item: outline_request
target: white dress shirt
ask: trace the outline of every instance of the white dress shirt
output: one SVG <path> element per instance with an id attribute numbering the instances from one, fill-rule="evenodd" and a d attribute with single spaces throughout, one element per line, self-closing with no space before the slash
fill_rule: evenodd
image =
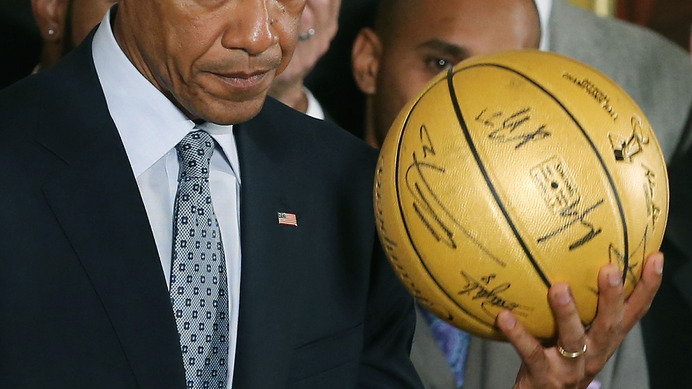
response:
<path id="1" fill-rule="evenodd" d="M 240 175 L 237 151 L 231 126 L 224 126 L 207 123 L 196 125 L 141 74 L 129 60 L 116 41 L 111 27 L 109 11 L 105 16 L 93 39 L 93 59 L 109 110 L 124 146 L 147 213 L 160 258 L 162 269 L 169 287 L 170 283 L 172 248 L 173 213 L 179 167 L 175 147 L 188 132 L 198 129 L 206 130 L 213 137 L 217 144 L 210 163 L 210 189 L 215 211 L 220 227 L 227 268 L 230 319 L 229 326 L 228 388 L 231 387 L 237 340 L 240 282 L 240 246 L 239 215 Z"/>
<path id="2" fill-rule="evenodd" d="M 541 34 L 539 46 L 539 49 L 543 51 L 548 51 L 550 47 L 550 38 L 549 25 L 550 15 L 552 7 L 552 0 L 534 0 L 538 12 L 540 23 L 541 30 Z"/>
<path id="3" fill-rule="evenodd" d="M 307 98 L 307 109 L 305 113 L 309 116 L 319 119 L 324 120 L 325 118 L 325 114 L 323 109 L 321 105 L 311 92 L 310 90 L 303 86 L 303 90 Z"/>

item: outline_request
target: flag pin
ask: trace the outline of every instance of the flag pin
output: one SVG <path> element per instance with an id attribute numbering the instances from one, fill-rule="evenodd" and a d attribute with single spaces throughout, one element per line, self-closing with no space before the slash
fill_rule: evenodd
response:
<path id="1" fill-rule="evenodd" d="M 284 212 L 278 212 L 277 217 L 278 215 L 278 222 L 280 225 L 284 225 L 297 226 L 297 218 L 296 214 Z"/>

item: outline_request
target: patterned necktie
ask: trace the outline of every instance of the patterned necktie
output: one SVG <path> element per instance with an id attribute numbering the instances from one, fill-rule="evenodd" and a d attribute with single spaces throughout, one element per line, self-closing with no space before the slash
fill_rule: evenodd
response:
<path id="1" fill-rule="evenodd" d="M 455 379 L 458 389 L 463 386 L 465 372 L 466 362 L 470 340 L 469 334 L 453 326 L 429 312 L 425 308 L 420 307 L 421 313 L 428 324 L 436 342 L 445 356 Z"/>
<path id="2" fill-rule="evenodd" d="M 187 388 L 226 388 L 227 372 L 229 320 L 225 260 L 220 231 L 211 200 L 209 185 L 209 163 L 215 144 L 211 136 L 202 130 L 187 134 L 176 147 L 180 166 L 180 172 L 174 210 L 172 267 L 170 281 L 170 294 L 179 334 L 186 377 Z"/>

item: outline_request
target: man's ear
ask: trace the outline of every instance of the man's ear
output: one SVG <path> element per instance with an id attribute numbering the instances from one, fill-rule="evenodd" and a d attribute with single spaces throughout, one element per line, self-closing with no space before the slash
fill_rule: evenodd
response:
<path id="1" fill-rule="evenodd" d="M 371 28 L 363 28 L 359 33 L 354 42 L 352 50 L 352 69 L 355 80 L 360 90 L 367 95 L 373 95 L 376 91 L 377 78 L 382 51 L 382 45 L 379 37 Z"/>
<path id="2" fill-rule="evenodd" d="M 31 0 L 33 14 L 41 33 L 42 37 L 45 43 L 54 42 L 58 42 L 65 38 L 69 39 L 69 37 L 64 37 L 65 29 L 65 20 L 67 9 L 67 2 L 64 0 Z"/>

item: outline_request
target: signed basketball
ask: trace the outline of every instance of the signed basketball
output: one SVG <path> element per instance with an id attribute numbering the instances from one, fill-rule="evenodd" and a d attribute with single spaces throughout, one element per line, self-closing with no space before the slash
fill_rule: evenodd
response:
<path id="1" fill-rule="evenodd" d="M 383 248 L 402 282 L 421 305 L 454 325 L 478 336 L 502 340 L 503 336 L 493 325 L 501 309 L 511 310 L 536 338 L 553 338 L 557 329 L 546 297 L 550 285 L 557 282 L 569 282 L 583 323 L 590 324 L 597 310 L 597 275 L 603 264 L 614 263 L 620 267 L 626 293 L 630 293 L 640 278 L 645 257 L 660 247 L 667 219 L 668 184 L 664 158 L 649 122 L 631 98 L 611 80 L 593 68 L 558 54 L 535 51 L 514 51 L 465 60 L 447 73 L 438 76 L 402 110 L 387 136 L 380 154 L 374 192 L 378 231 Z"/>

